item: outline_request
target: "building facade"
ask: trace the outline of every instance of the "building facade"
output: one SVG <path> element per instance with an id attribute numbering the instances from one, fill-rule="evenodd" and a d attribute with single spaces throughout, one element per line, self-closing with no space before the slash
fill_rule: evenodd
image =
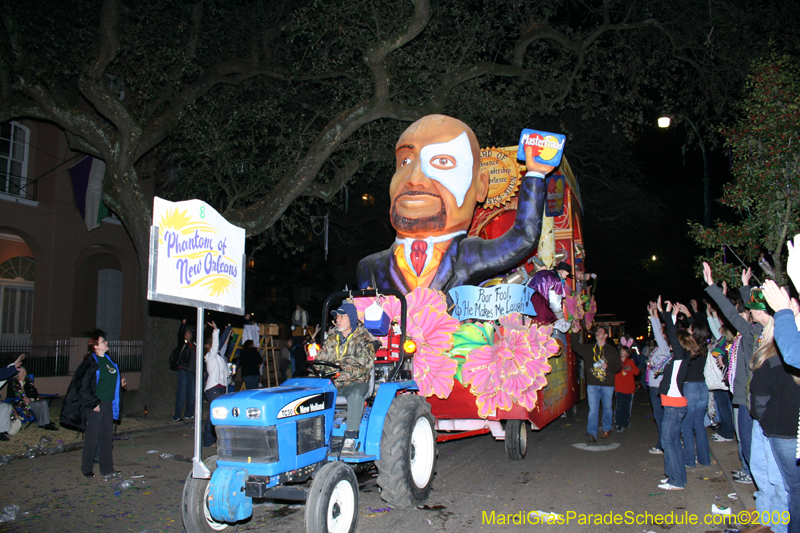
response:
<path id="1" fill-rule="evenodd" d="M 122 224 L 112 216 L 104 218 L 96 229 L 89 231 L 78 206 L 69 169 L 83 159 L 84 155 L 71 151 L 63 131 L 49 123 L 30 120 L 19 120 L 0 125 L 0 354 L 6 359 L 21 347 L 30 346 L 32 358 L 52 352 L 47 350 L 36 353 L 36 348 L 66 342 L 73 346 L 68 371 L 73 371 L 85 350 L 86 332 L 99 328 L 105 330 L 110 341 L 139 341 L 142 337 L 142 317 L 141 286 L 134 247 Z"/>

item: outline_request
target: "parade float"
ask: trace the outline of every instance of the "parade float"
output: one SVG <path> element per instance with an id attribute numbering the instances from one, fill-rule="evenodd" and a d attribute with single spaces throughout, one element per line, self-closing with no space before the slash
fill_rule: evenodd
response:
<path id="1" fill-rule="evenodd" d="M 566 297 L 562 301 L 565 320 L 591 325 L 596 306 L 581 281 L 585 272 L 582 227 L 582 205 L 578 185 L 566 159 L 559 157 L 558 166 L 544 178 L 546 194 L 538 245 L 530 246 L 517 262 L 477 283 L 450 287 L 417 287 L 405 294 L 408 304 L 407 335 L 416 345 L 416 351 L 407 368 L 433 409 L 439 442 L 491 432 L 497 440 L 506 440 L 506 454 L 515 461 L 524 458 L 527 447 L 527 421 L 535 431 L 574 408 L 584 395 L 585 388 L 576 358 L 569 348 L 568 336 L 554 331 L 553 326 L 537 319 L 530 303 L 532 291 L 525 283 L 538 271 L 552 268 L 561 261 L 574 265 L 574 276 L 564 280 Z M 469 237 L 490 240 L 502 237 L 515 225 L 520 207 L 520 187 L 527 172 L 520 147 L 480 149 L 480 168 L 488 177 L 488 193 L 475 210 L 468 231 Z M 399 303 L 393 297 L 355 298 L 362 320 L 368 311 L 380 307 L 392 323 L 399 322 Z M 398 345 L 391 332 L 379 337 L 382 344 L 376 363 L 392 360 Z M 529 203 L 536 201 L 532 194 Z"/>

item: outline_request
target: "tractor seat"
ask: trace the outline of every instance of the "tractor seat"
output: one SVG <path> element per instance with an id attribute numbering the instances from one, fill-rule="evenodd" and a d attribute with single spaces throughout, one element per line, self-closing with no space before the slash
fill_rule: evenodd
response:
<path id="1" fill-rule="evenodd" d="M 374 364 L 370 374 L 370 378 L 367 391 L 364 396 L 364 401 L 372 397 L 374 393 L 375 385 L 375 369 Z M 342 395 L 337 395 L 335 406 L 338 407 L 343 407 L 347 406 L 347 402 L 346 398 Z"/>

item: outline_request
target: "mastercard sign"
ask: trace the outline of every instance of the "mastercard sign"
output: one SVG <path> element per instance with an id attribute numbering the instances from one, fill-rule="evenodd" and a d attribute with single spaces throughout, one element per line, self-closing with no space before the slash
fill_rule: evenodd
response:
<path id="1" fill-rule="evenodd" d="M 560 164 L 565 143 L 565 135 L 551 133 L 528 129 L 523 129 L 521 133 L 517 155 L 518 160 L 525 161 L 525 147 L 530 145 L 533 149 L 533 154 L 536 162 L 556 167 Z"/>

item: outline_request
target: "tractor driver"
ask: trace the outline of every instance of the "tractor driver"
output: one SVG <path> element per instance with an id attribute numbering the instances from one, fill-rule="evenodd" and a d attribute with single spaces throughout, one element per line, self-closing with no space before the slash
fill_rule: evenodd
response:
<path id="1" fill-rule="evenodd" d="M 335 326 L 329 330 L 328 335 L 316 359 L 340 365 L 341 369 L 334 382 L 339 394 L 347 399 L 347 423 L 342 454 L 355 454 L 355 440 L 359 435 L 359 429 L 364 407 L 364 398 L 368 391 L 375 358 L 375 339 L 358 320 L 355 304 L 346 302 L 331 312 L 335 319 Z"/>

